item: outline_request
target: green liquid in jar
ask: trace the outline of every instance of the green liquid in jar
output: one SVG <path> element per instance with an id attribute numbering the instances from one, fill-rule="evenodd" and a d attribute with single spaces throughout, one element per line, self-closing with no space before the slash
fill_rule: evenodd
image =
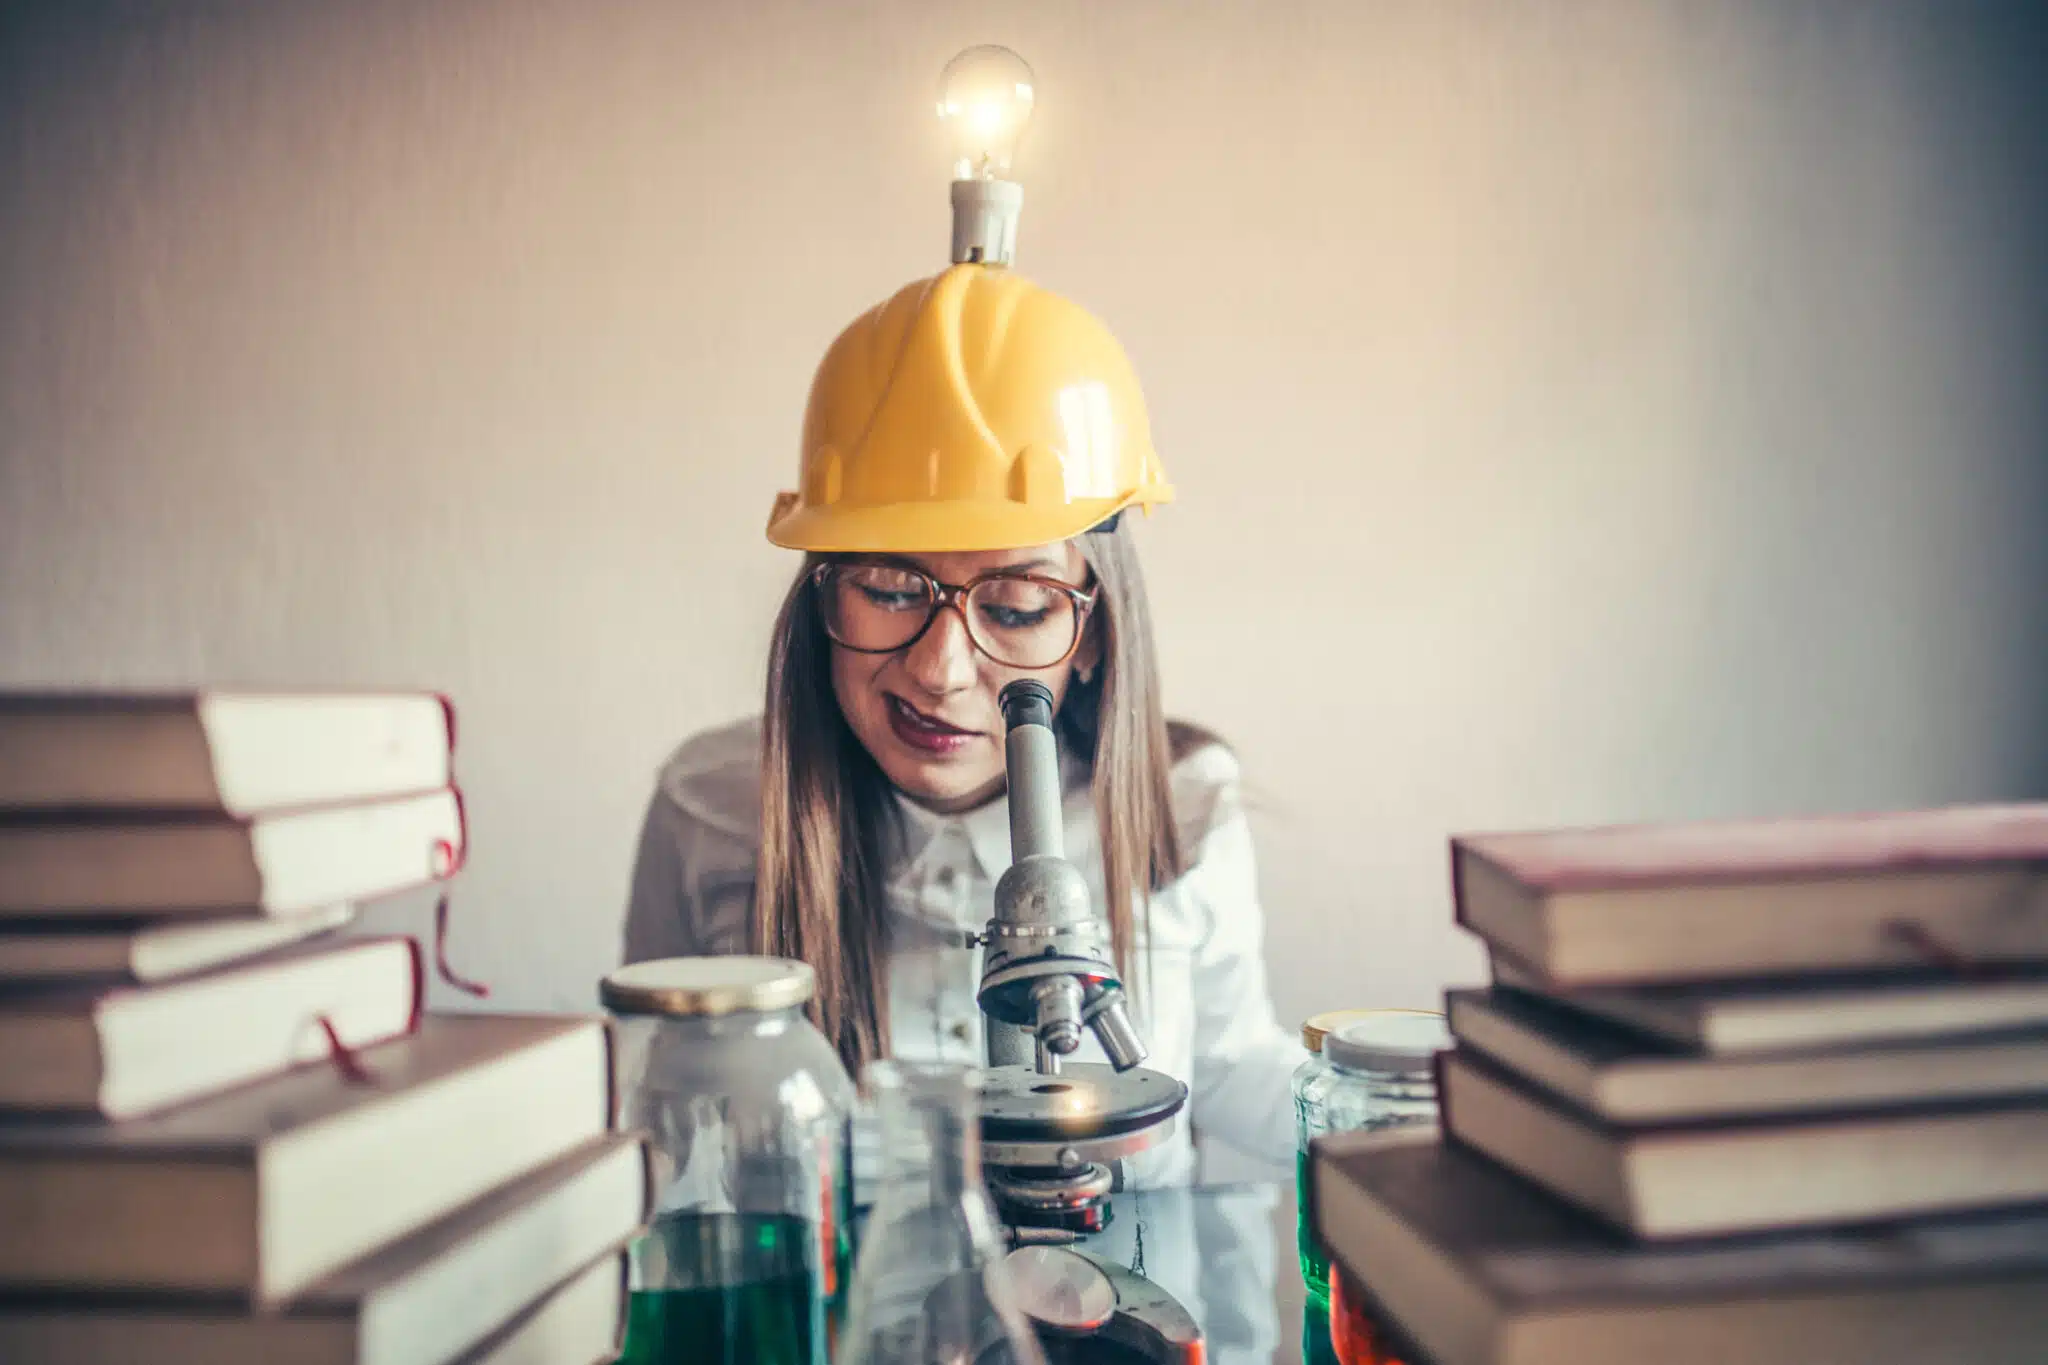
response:
<path id="1" fill-rule="evenodd" d="M 818 1229 L 797 1217 L 730 1214 L 677 1214 L 658 1219 L 649 1235 L 666 1243 L 668 1283 L 637 1288 L 630 1294 L 623 1352 L 615 1365 L 818 1365 L 827 1358 L 829 1332 L 825 1302 L 812 1269 Z"/>
<path id="2" fill-rule="evenodd" d="M 1328 1283 L 1328 1257 L 1314 1234 L 1309 1197 L 1309 1175 L 1312 1157 L 1305 1150 L 1297 1153 L 1297 1248 L 1310 1308 L 1327 1310 L 1329 1296 Z"/>

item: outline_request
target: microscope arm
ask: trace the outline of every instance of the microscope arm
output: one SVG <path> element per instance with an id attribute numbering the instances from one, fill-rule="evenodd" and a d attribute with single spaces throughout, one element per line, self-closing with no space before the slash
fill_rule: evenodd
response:
<path id="1" fill-rule="evenodd" d="M 984 935 L 984 974 L 978 999 L 986 1017 L 990 1065 L 1023 1065 L 1028 1057 L 1040 1073 L 1057 1073 L 1060 1058 L 1078 1049 L 1083 1027 L 1092 1028 L 1115 1069 L 1126 1071 L 1144 1062 L 1147 1052 L 1128 1015 L 1121 983 L 1110 960 L 1108 925 L 1095 914 L 1086 880 L 1064 856 L 1062 795 L 1050 689 L 1027 678 L 1007 685 L 999 696 L 1007 727 L 1006 752 L 1012 864 L 995 887 L 994 914 Z"/>

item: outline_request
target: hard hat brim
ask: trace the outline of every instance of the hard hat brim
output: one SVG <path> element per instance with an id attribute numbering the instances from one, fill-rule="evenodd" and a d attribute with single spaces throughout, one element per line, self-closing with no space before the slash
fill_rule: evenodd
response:
<path id="1" fill-rule="evenodd" d="M 797 506 L 769 524 L 767 538 L 780 547 L 818 553 L 931 553 L 1012 550 L 1062 542 L 1080 534 L 1133 504 L 1171 501 L 1172 489 L 1156 485 L 1121 497 L 1072 500 L 1054 507 L 994 503 L 986 501 L 906 502 L 854 508 Z"/>

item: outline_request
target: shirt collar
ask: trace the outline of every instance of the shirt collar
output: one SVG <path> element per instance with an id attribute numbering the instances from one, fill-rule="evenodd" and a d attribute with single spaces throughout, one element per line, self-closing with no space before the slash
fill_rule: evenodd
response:
<path id="1" fill-rule="evenodd" d="M 1008 799 L 996 799 L 962 816 L 962 824 L 982 877 L 991 882 L 999 878 L 1011 863 L 1011 851 L 1008 806 Z"/>
<path id="2" fill-rule="evenodd" d="M 923 862 L 949 823 L 949 818 L 931 811 L 904 796 L 901 792 L 891 788 L 900 815 L 901 855 L 891 882 L 902 881 L 912 876 Z"/>

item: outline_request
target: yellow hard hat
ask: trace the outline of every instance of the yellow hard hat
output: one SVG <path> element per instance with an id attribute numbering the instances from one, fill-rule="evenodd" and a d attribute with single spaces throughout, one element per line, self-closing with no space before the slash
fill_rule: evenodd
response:
<path id="1" fill-rule="evenodd" d="M 1172 492 L 1152 446 L 1147 413 L 1134 371 L 1119 343 L 1100 321 L 1075 304 L 1001 267 L 966 263 L 912 284 L 853 322 L 832 344 L 815 374 L 803 427 L 799 490 L 777 495 L 767 535 L 778 546 L 820 552 L 932 552 L 1018 548 L 1067 540 L 1130 506 L 1170 501 Z"/>

